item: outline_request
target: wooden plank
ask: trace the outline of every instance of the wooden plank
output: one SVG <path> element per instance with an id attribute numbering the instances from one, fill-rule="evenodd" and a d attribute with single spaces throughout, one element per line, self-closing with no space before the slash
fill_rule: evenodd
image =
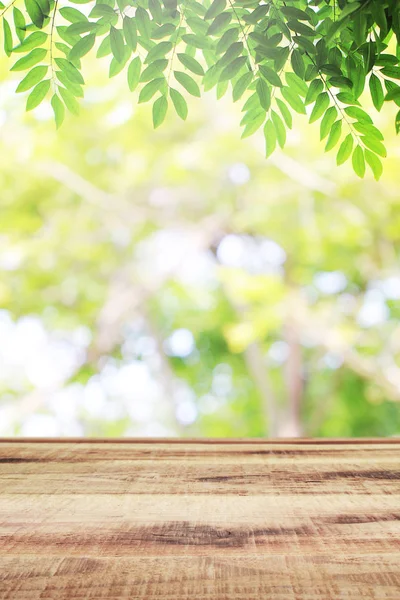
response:
<path id="1" fill-rule="evenodd" d="M 340 440 L 82 440 L 26 440 L 0 440 L 0 600 L 134 599 L 147 600 L 327 600 L 400 599 L 400 439 Z"/>

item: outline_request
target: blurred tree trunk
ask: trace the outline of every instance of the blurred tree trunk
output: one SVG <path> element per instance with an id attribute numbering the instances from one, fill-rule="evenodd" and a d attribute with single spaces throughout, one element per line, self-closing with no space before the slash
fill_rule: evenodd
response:
<path id="1" fill-rule="evenodd" d="M 294 321 L 290 317 L 284 328 L 284 338 L 287 344 L 289 350 L 284 372 L 287 394 L 287 407 L 284 413 L 284 418 L 279 425 L 278 435 L 282 437 L 301 437 L 303 434 L 303 428 L 301 416 L 301 411 L 304 391 L 302 351 L 299 332 Z"/>

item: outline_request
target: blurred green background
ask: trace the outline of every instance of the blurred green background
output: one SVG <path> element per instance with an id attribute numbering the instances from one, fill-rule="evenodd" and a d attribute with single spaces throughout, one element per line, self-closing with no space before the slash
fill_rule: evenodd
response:
<path id="1" fill-rule="evenodd" d="M 23 98 L 14 94 L 17 83 L 7 75 L 7 59 L 0 63 L 1 216 L 0 221 L 0 436 L 389 436 L 400 435 L 400 148 L 393 129 L 394 111 L 370 112 L 386 135 L 389 158 L 385 160 L 383 179 L 377 184 L 370 173 L 360 181 L 348 165 L 336 168 L 334 153 L 323 154 L 318 125 L 308 126 L 305 118 L 295 118 L 286 149 L 265 160 L 262 132 L 241 142 L 240 109 L 227 98 L 217 101 L 213 90 L 201 100 L 190 99 L 188 122 L 184 123 L 171 111 L 164 126 L 153 132 L 150 107 L 137 107 L 137 97 L 128 92 L 124 72 L 108 81 L 108 60 L 86 59 L 84 73 L 89 87 L 80 118 L 69 116 L 59 133 L 55 131 L 51 108 L 45 104 L 26 116 Z"/>

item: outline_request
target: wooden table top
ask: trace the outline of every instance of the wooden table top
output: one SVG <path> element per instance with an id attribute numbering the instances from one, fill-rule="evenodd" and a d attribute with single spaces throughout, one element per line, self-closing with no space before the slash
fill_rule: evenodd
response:
<path id="1" fill-rule="evenodd" d="M 114 599 L 133 600 L 327 600 L 400 599 L 400 439 L 356 440 L 27 440 L 0 439 L 0 600 L 53 600 Z"/>

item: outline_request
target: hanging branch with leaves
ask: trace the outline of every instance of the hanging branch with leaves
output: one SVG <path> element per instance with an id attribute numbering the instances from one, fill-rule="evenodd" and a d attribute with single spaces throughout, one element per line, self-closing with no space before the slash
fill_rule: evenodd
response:
<path id="1" fill-rule="evenodd" d="M 10 69 L 23 75 L 16 92 L 28 92 L 26 109 L 32 110 L 49 97 L 58 127 L 63 123 L 65 109 L 77 115 L 85 84 L 81 66 L 86 55 L 95 51 L 98 58 L 111 57 L 108 76 L 113 77 L 125 69 L 129 90 L 139 90 L 138 103 L 152 102 L 154 128 L 162 124 L 171 103 L 179 117 L 186 120 L 188 112 L 186 94 L 198 97 L 205 91 L 215 88 L 218 99 L 230 91 L 233 102 L 243 102 L 243 138 L 263 127 L 268 157 L 278 146 L 285 147 L 286 131 L 292 127 L 292 112 L 308 115 L 309 123 L 320 122 L 320 139 L 324 140 L 326 152 L 336 149 L 338 166 L 350 159 L 357 175 L 363 177 L 368 164 L 377 180 L 382 172 L 381 158 L 386 156 L 383 136 L 362 104 L 364 91 L 368 91 L 378 112 L 388 103 L 400 104 L 400 0 L 218 0 L 199 2 L 192 0 L 70 0 L 62 5 L 58 0 L 14 0 L 6 6 L 0 2 L 5 54 L 16 59 Z M 400 132 L 400 110 L 394 120 L 396 133 Z"/>

